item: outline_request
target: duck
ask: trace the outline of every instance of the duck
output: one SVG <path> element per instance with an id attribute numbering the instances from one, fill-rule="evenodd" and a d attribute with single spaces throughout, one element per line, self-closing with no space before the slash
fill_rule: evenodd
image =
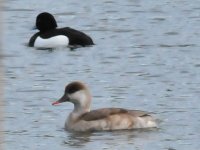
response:
<path id="1" fill-rule="evenodd" d="M 30 47 L 43 48 L 53 48 L 69 46 L 85 46 L 94 45 L 92 38 L 88 35 L 82 32 L 72 28 L 68 27 L 61 28 L 57 28 L 57 23 L 53 15 L 47 12 L 43 12 L 38 15 L 36 19 L 36 23 L 35 28 L 39 30 L 39 32 L 35 33 L 30 39 L 28 44 Z"/>
<path id="2" fill-rule="evenodd" d="M 131 129 L 152 128 L 157 127 L 156 119 L 147 112 L 139 110 L 132 110 L 121 108 L 102 108 L 94 110 L 90 110 L 91 100 L 92 102 L 92 97 L 87 85 L 80 81 L 74 81 L 70 83 L 65 87 L 64 95 L 61 98 L 51 104 L 53 105 L 57 105 L 64 102 L 70 102 L 74 104 L 74 108 L 72 112 L 71 112 L 66 120 L 65 125 L 65 129 L 69 131 L 83 132 L 92 131 L 109 131 L 120 130 L 127 129 L 125 130 Z"/>

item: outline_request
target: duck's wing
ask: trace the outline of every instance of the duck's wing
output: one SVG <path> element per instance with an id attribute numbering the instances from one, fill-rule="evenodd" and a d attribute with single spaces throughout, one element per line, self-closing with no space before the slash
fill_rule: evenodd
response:
<path id="1" fill-rule="evenodd" d="M 92 111 L 85 113 L 79 118 L 86 121 L 90 121 L 102 119 L 110 116 L 111 115 L 124 113 L 128 113 L 128 110 L 120 108 L 105 108 L 101 109 L 93 110 Z"/>
<path id="2" fill-rule="evenodd" d="M 150 113 L 145 111 L 137 110 L 128 110 L 128 113 L 133 116 L 137 117 L 150 116 Z"/>
<path id="3" fill-rule="evenodd" d="M 124 114 L 131 115 L 136 117 L 140 117 L 148 115 L 150 113 L 138 110 L 129 110 L 121 108 L 102 108 L 104 109 L 99 109 L 88 112 L 83 114 L 80 118 L 81 120 L 90 121 L 97 120 L 109 117 L 109 116 L 117 114 Z"/>
<path id="4" fill-rule="evenodd" d="M 64 27 L 66 28 L 62 28 L 60 29 L 64 32 L 62 33 L 67 36 L 68 38 L 69 36 L 69 44 L 72 45 L 80 45 L 84 46 L 88 45 L 92 45 L 94 44 L 92 38 L 88 35 L 82 32 L 69 27 Z"/>

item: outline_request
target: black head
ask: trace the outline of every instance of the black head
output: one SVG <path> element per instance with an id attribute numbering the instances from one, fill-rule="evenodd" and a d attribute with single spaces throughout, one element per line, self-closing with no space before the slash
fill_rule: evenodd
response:
<path id="1" fill-rule="evenodd" d="M 41 13 L 37 16 L 36 21 L 36 26 L 39 31 L 40 29 L 40 32 L 44 32 L 49 30 L 54 29 L 58 26 L 57 25 L 55 18 L 50 13 L 44 12 L 42 13 Z"/>

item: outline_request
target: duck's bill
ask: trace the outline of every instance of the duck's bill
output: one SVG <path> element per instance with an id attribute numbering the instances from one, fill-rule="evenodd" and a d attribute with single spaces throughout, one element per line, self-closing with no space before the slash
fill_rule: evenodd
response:
<path id="1" fill-rule="evenodd" d="M 32 30 L 36 30 L 37 28 L 38 27 L 34 26 L 33 25 Z"/>
<path id="2" fill-rule="evenodd" d="M 51 104 L 53 105 L 57 105 L 61 102 L 56 101 Z"/>
<path id="3" fill-rule="evenodd" d="M 52 103 L 52 105 L 58 105 L 60 103 L 64 102 L 69 101 L 69 99 L 67 95 L 63 95 L 60 99 Z"/>

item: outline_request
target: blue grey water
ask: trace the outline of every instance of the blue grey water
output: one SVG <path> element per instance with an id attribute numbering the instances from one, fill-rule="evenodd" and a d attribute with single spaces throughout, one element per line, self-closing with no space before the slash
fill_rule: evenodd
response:
<path id="1" fill-rule="evenodd" d="M 3 47 L 5 79 L 5 103 L 4 141 L 3 145 L 6 150 L 50 150 L 79 149 L 88 150 L 93 149 L 100 150 L 104 149 L 123 150 L 196 150 L 200 148 L 200 104 L 199 100 L 200 96 L 200 0 L 165 0 L 161 1 L 155 0 L 103 0 L 99 1 L 87 0 L 82 1 L 66 0 L 35 0 L 31 1 L 21 0 L 6 0 L 2 8 L 3 14 Z M 120 107 L 150 111 L 159 119 L 159 129 L 88 133 L 86 134 L 71 133 L 64 130 L 64 123 L 67 116 L 72 109 L 74 105 L 67 103 L 54 107 L 50 104 L 59 98 L 63 93 L 65 85 L 73 80 L 80 80 L 86 83 L 90 87 L 93 97 L 92 108 L 113 107 Z M 83 31 L 92 37 L 96 45 L 77 49 L 72 51 L 68 48 L 63 48 L 52 50 L 38 50 L 26 46 L 29 39 L 37 30 L 32 30 L 37 14 L 46 10 L 55 15 L 59 27 L 68 26 Z"/>

